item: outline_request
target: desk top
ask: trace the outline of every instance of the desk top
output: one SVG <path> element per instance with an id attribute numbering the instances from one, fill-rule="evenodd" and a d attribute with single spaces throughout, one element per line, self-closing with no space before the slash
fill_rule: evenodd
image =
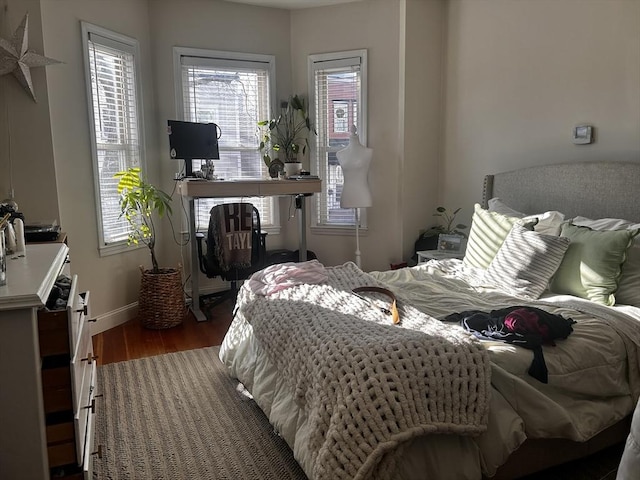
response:
<path id="1" fill-rule="evenodd" d="M 263 180 L 259 179 L 247 180 L 218 180 L 210 181 L 199 179 L 186 179 L 178 182 L 178 190 L 182 196 L 197 198 L 232 197 L 289 195 L 321 193 L 321 179 L 290 180 L 284 179 Z"/>

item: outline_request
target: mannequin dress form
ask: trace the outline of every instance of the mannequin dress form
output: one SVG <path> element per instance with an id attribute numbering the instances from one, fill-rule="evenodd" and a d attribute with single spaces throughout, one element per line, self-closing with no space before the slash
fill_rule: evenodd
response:
<path id="1" fill-rule="evenodd" d="M 356 127 L 352 126 L 348 146 L 336 153 L 336 155 L 343 172 L 344 181 L 340 203 L 341 208 L 355 208 L 356 232 L 356 263 L 360 268 L 359 231 L 359 208 L 364 207 L 370 207 L 372 204 L 372 197 L 368 183 L 368 172 L 372 157 L 373 150 L 362 145 L 356 133 Z"/>

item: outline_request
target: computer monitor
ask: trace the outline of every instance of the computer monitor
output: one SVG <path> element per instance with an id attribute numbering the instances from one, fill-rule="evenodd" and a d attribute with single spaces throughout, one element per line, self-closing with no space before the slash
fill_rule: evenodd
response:
<path id="1" fill-rule="evenodd" d="M 192 160 L 197 159 L 219 159 L 218 138 L 218 126 L 214 123 L 202 123 L 172 120 L 168 120 L 168 129 L 171 158 L 185 160 L 185 174 L 188 178 L 193 175 Z"/>

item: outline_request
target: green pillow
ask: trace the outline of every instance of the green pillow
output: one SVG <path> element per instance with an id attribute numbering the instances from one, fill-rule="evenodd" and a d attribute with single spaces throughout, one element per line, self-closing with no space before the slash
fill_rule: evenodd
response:
<path id="1" fill-rule="evenodd" d="M 639 230 L 598 231 L 568 223 L 562 225 L 561 235 L 568 238 L 572 241 L 551 283 L 550 289 L 555 293 L 568 294 L 588 299 L 594 302 L 610 306 L 615 304 L 615 298 L 614 294 L 617 289 L 622 266 L 626 258 L 626 252 L 631 245 Z"/>
<path id="2" fill-rule="evenodd" d="M 522 220 L 516 217 L 511 217 L 483 209 L 479 204 L 475 204 L 471 227 L 463 261 L 466 264 L 483 269 L 487 269 L 500 248 L 515 223 L 523 224 Z"/>

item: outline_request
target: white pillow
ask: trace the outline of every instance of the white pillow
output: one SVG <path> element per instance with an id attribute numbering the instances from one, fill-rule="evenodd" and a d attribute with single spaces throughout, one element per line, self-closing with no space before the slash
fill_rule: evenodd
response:
<path id="1" fill-rule="evenodd" d="M 631 247 L 627 250 L 625 263 L 624 261 L 617 291 L 615 293 L 616 303 L 621 304 L 632 305 L 640 308 L 640 236 L 635 238 Z M 573 218 L 572 223 L 576 225 L 589 227 L 595 230 L 607 230 L 640 229 L 640 225 L 624 219 L 608 218 L 603 218 L 594 220 L 581 216 Z"/>
<path id="2" fill-rule="evenodd" d="M 558 268 L 570 243 L 569 238 L 552 235 L 547 235 L 528 230 L 519 224 L 514 224 L 495 257 L 485 272 L 484 278 L 485 282 L 511 294 L 522 297 L 535 299 L 539 298 L 546 289 L 551 278 Z"/>
<path id="3" fill-rule="evenodd" d="M 565 219 L 565 215 L 558 211 L 548 211 L 543 213 L 528 215 L 513 209 L 507 205 L 497 196 L 488 200 L 488 207 L 489 211 L 493 211 L 501 214 L 513 217 L 522 218 L 526 222 L 537 220 L 538 222 L 534 227 L 534 231 L 544 234 L 551 235 L 559 235 L 562 223 Z"/>

